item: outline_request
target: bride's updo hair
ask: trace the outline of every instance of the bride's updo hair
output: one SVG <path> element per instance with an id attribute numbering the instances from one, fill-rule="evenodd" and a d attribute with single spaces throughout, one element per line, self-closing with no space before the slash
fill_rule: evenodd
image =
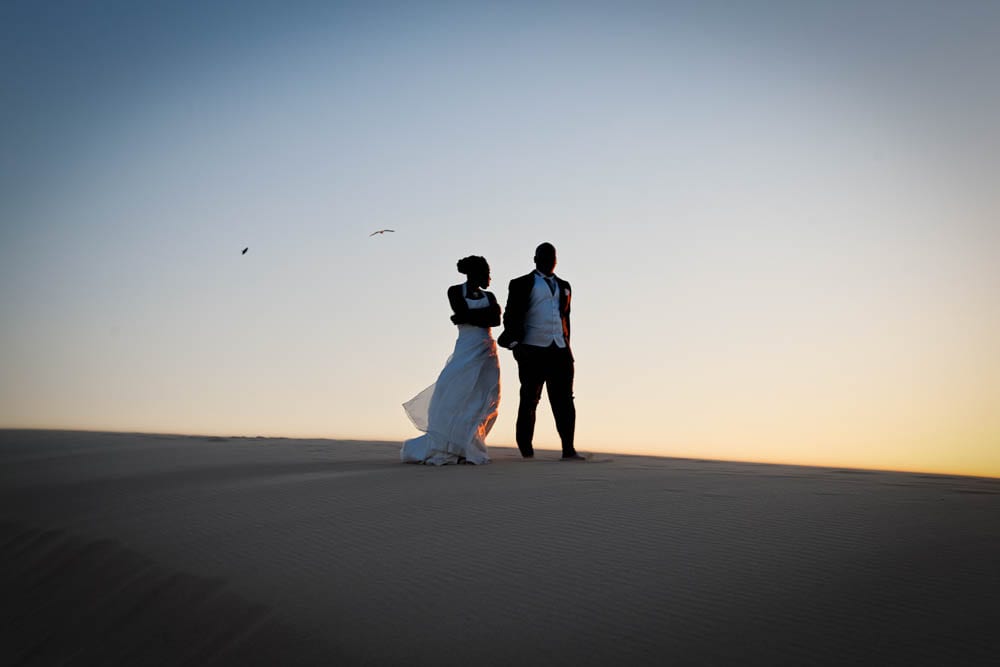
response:
<path id="1" fill-rule="evenodd" d="M 473 275 L 488 276 L 490 271 L 487 260 L 481 256 L 468 256 L 461 259 L 457 262 L 457 270 L 461 273 L 467 276 Z"/>

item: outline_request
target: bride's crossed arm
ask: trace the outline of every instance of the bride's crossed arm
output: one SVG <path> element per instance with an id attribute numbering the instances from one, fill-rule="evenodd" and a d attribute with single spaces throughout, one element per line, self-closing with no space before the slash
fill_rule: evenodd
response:
<path id="1" fill-rule="evenodd" d="M 453 324 L 467 324 L 487 328 L 500 325 L 501 319 L 501 309 L 494 295 L 490 292 L 483 290 L 488 299 L 488 305 L 481 308 L 469 308 L 462 291 L 462 284 L 448 288 L 448 299 L 454 314 L 450 317 Z"/>

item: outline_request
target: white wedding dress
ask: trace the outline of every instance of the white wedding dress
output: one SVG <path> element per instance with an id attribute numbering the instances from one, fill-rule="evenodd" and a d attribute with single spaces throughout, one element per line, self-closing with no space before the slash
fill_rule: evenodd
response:
<path id="1" fill-rule="evenodd" d="M 448 359 L 436 382 L 402 405 L 415 426 L 426 434 L 404 442 L 400 454 L 402 462 L 441 465 L 465 462 L 475 464 L 484 464 L 490 462 L 485 441 L 497 417 L 500 397 L 499 365 L 496 345 L 490 329 L 469 324 L 459 324 L 454 352 Z M 481 299 L 468 299 L 466 285 L 463 285 L 463 294 L 470 310 L 490 306 L 485 291 Z"/>

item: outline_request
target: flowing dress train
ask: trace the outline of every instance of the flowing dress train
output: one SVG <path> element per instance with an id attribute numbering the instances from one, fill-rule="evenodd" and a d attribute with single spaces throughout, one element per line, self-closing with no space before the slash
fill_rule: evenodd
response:
<path id="1" fill-rule="evenodd" d="M 496 344 L 489 328 L 466 324 L 458 324 L 458 336 L 453 353 L 448 359 L 436 382 L 402 405 L 417 430 L 424 431 L 424 435 L 405 441 L 399 454 L 403 462 L 437 465 L 466 462 L 476 464 L 490 463 L 485 440 L 497 417 L 500 397 L 499 367 Z M 489 303 L 485 293 L 481 299 L 465 299 L 470 309 L 486 307 Z"/>

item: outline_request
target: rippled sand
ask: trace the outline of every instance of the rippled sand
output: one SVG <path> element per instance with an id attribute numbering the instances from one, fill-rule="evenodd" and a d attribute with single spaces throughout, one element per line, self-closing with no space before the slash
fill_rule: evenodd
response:
<path id="1" fill-rule="evenodd" d="M 494 448 L 491 466 L 422 467 L 397 463 L 399 443 L 0 430 L 0 663 L 18 665 L 641 665 L 988 665 L 1000 653 L 1000 480 L 959 477 L 609 455 L 584 463 L 562 463 L 554 451 L 525 463 L 510 449 Z"/>

